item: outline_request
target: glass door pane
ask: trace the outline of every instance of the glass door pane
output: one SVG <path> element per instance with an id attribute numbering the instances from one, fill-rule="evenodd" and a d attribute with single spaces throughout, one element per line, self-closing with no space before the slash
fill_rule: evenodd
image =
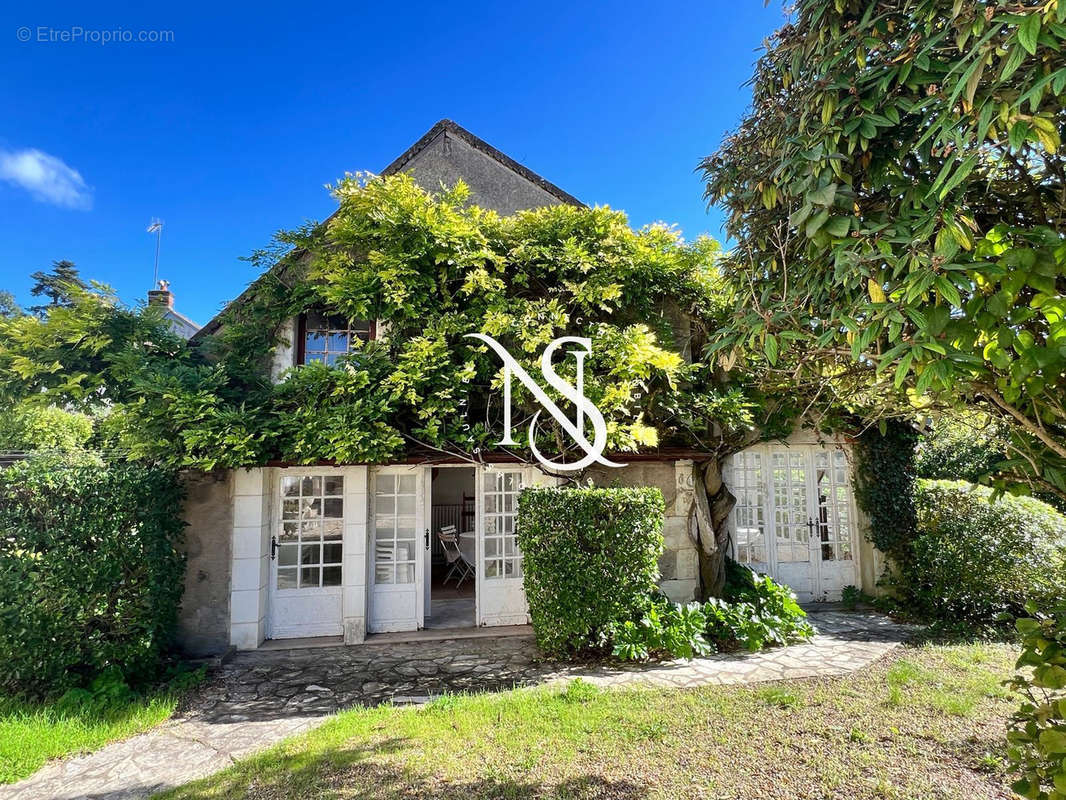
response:
<path id="1" fill-rule="evenodd" d="M 768 564 L 769 558 L 765 519 L 766 492 L 762 453 L 741 451 L 730 458 L 730 471 L 727 484 L 736 498 L 736 504 L 733 510 L 733 534 L 737 561 L 747 564 Z"/>
<path id="2" fill-rule="evenodd" d="M 772 483 L 774 502 L 775 543 L 778 563 L 810 562 L 810 533 L 807 494 L 807 451 L 777 449 L 772 452 Z"/>
<path id="3" fill-rule="evenodd" d="M 483 574 L 486 580 L 522 577 L 522 557 L 517 544 L 515 527 L 518 497 L 522 487 L 522 471 L 491 471 L 485 475 L 485 515 Z"/>
<path id="4" fill-rule="evenodd" d="M 848 472 L 845 452 L 839 449 L 815 451 L 816 491 L 818 510 L 816 522 L 822 561 L 852 561 L 852 521 Z"/>
<path id="5" fill-rule="evenodd" d="M 413 584 L 416 579 L 415 561 L 417 553 L 416 477 L 412 475 L 379 474 L 376 478 L 375 487 L 374 580 L 376 584 Z"/>
<path id="6" fill-rule="evenodd" d="M 296 589 L 341 586 L 343 519 L 344 515 L 343 476 L 300 476 L 284 476 L 281 480 L 282 519 L 277 552 L 276 589 Z"/>

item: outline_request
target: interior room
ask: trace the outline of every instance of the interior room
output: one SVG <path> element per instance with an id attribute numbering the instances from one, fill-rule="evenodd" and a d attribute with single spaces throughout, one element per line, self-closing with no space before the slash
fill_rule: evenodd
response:
<path id="1" fill-rule="evenodd" d="M 470 628 L 475 625 L 476 565 L 476 535 L 475 470 L 471 467 L 439 467 L 433 469 L 431 492 L 431 569 L 426 574 L 430 576 L 424 625 L 428 629 Z"/>

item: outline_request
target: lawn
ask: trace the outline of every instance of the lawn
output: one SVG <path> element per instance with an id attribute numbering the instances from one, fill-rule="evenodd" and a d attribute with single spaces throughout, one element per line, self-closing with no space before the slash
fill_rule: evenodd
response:
<path id="1" fill-rule="evenodd" d="M 323 726 L 209 778 L 165 793 L 166 798 L 542 798 L 1010 798 L 1003 766 L 1004 723 L 1014 705 L 1001 683 L 1010 671 L 1016 653 L 1005 644 L 916 645 L 863 672 L 839 678 L 790 682 L 743 688 L 716 687 L 697 690 L 600 690 L 586 683 L 485 695 L 441 698 L 422 708 L 384 707 L 346 711 Z"/>
<path id="2" fill-rule="evenodd" d="M 107 744 L 145 731 L 170 717 L 177 706 L 180 694 L 173 691 L 161 691 L 145 697 L 137 697 L 117 708 L 102 709 L 94 706 L 61 709 L 55 702 L 33 702 L 0 697 L 0 784 L 18 781 L 34 773 L 49 760 L 95 750 Z"/>

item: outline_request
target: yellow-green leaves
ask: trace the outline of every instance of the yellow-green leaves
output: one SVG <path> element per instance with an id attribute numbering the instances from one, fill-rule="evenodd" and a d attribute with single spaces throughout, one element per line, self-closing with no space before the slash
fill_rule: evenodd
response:
<path id="1" fill-rule="evenodd" d="M 1041 16 L 1039 10 L 1033 9 L 1024 18 L 1018 26 L 1017 31 L 1017 39 L 1022 48 L 1031 55 L 1035 55 L 1039 36 L 1041 28 Z"/>

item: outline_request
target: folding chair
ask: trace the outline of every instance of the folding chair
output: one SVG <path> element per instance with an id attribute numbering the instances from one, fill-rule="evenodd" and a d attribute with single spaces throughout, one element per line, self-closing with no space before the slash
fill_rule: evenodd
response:
<path id="1" fill-rule="evenodd" d="M 457 589 L 468 578 L 474 578 L 473 568 L 464 558 L 458 544 L 458 535 L 455 525 L 448 525 L 440 528 L 437 533 L 449 569 L 441 584 L 446 584 L 448 580 L 454 577 L 457 581 Z"/>

